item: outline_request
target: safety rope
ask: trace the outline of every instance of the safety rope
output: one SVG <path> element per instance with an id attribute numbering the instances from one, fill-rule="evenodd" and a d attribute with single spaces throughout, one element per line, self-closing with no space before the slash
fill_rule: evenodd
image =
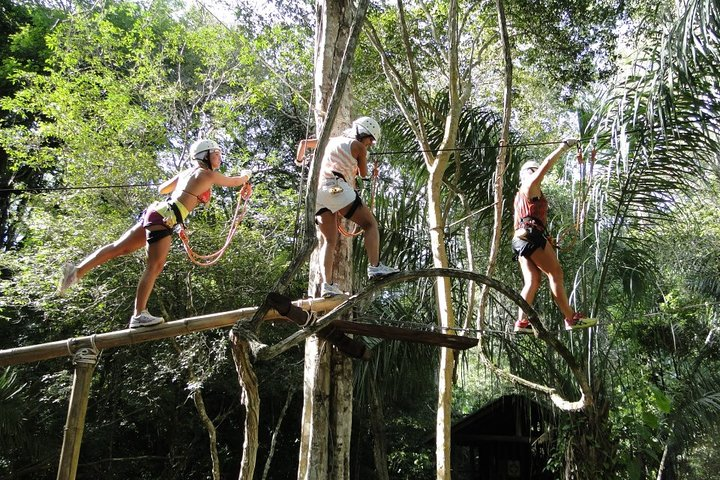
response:
<path id="1" fill-rule="evenodd" d="M 585 160 L 581 142 L 576 143 L 577 149 L 576 160 L 578 164 L 579 178 L 579 193 L 574 205 L 574 214 L 573 223 L 561 229 L 556 236 L 554 240 L 554 245 L 557 250 L 569 250 L 575 245 L 578 239 L 582 235 L 581 229 L 584 224 L 590 185 L 597 152 L 594 140 L 590 146 L 590 156 L 589 165 Z M 565 239 L 570 236 L 570 241 Z"/>
<path id="2" fill-rule="evenodd" d="M 368 204 L 368 208 L 372 211 L 375 199 L 379 174 L 378 162 L 375 162 L 373 168 L 371 176 L 371 193 L 370 200 Z M 337 211 L 338 223 L 338 230 L 343 236 L 348 237 L 354 237 L 361 234 L 365 231 L 361 229 L 356 223 L 353 231 L 349 232 L 343 228 L 342 223 L 342 215 Z"/>
<path id="3" fill-rule="evenodd" d="M 223 246 L 217 251 L 211 254 L 205 255 L 200 255 L 193 251 L 189 243 L 188 235 L 183 224 L 180 224 L 179 236 L 190 261 L 196 265 L 206 267 L 217 263 L 227 249 L 236 233 L 237 229 L 245 215 L 250 197 L 252 194 L 252 187 L 250 183 L 245 183 L 238 194 L 238 200 L 233 217 L 231 226 L 228 232 L 226 240 Z"/>
<path id="4" fill-rule="evenodd" d="M 305 221 L 301 217 L 302 208 L 305 197 L 305 188 L 306 176 L 309 177 L 310 169 L 309 171 L 310 161 L 304 161 L 298 165 L 297 158 L 295 164 L 301 167 L 300 181 L 298 186 L 298 190 L 295 217 L 294 237 L 292 247 L 292 256 L 294 257 L 298 253 L 299 245 L 303 243 L 302 239 L 308 234 L 305 231 Z M 313 105 L 315 92 L 313 87 L 310 96 L 310 100 L 308 104 L 308 112 L 305 124 L 306 124 L 305 140 L 310 136 L 311 117 L 314 113 L 314 109 Z M 313 65 L 313 79 L 315 74 L 315 65 Z"/>

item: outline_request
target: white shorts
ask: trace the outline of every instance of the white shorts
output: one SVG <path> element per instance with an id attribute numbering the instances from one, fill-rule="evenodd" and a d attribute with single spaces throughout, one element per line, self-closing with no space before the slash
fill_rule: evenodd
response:
<path id="1" fill-rule="evenodd" d="M 334 213 L 350 205 L 355 201 L 357 194 L 353 188 L 344 180 L 337 178 L 331 179 L 321 179 L 318 189 L 316 200 L 316 213 L 324 208 Z"/>

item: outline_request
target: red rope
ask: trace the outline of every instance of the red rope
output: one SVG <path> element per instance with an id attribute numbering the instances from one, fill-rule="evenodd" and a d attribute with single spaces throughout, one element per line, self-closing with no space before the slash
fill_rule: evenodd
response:
<path id="1" fill-rule="evenodd" d="M 376 162 L 373 168 L 371 179 L 371 197 L 368 206 L 372 211 L 374 203 L 377 187 L 377 180 L 379 176 L 379 170 Z M 343 236 L 348 237 L 354 237 L 361 234 L 365 231 L 361 229 L 356 223 L 353 231 L 349 232 L 343 228 L 342 224 L 341 224 L 343 216 L 339 212 L 337 213 L 338 223 L 338 230 Z"/>
<path id="2" fill-rule="evenodd" d="M 200 255 L 193 251 L 189 243 L 189 239 L 184 227 L 181 223 L 179 234 L 186 252 L 190 261 L 196 265 L 201 266 L 210 266 L 218 262 L 230 244 L 247 210 L 249 199 L 252 194 L 252 187 L 250 183 L 245 183 L 238 194 L 239 197 L 233 217 L 231 226 L 224 244 L 219 250 L 211 254 L 205 255 Z"/>

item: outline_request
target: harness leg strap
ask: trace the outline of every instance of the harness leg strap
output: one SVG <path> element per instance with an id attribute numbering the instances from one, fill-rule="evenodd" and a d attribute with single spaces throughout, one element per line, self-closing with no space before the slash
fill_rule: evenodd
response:
<path id="1" fill-rule="evenodd" d="M 346 219 L 350 220 L 351 218 L 360 206 L 362 206 L 362 201 L 360 197 L 356 191 L 355 193 L 356 195 L 354 200 L 351 205 L 350 209 L 348 211 L 344 216 Z"/>

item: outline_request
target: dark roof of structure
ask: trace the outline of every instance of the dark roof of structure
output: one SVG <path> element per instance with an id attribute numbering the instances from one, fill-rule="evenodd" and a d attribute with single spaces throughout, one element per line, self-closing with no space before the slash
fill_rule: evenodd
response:
<path id="1" fill-rule="evenodd" d="M 452 443 L 456 445 L 466 445 L 489 441 L 500 442 L 531 442 L 544 432 L 543 424 L 545 418 L 551 415 L 551 411 L 534 400 L 523 395 L 511 394 L 495 399 L 473 413 L 457 421 L 451 428 Z M 429 440 L 434 440 L 434 432 Z"/>

